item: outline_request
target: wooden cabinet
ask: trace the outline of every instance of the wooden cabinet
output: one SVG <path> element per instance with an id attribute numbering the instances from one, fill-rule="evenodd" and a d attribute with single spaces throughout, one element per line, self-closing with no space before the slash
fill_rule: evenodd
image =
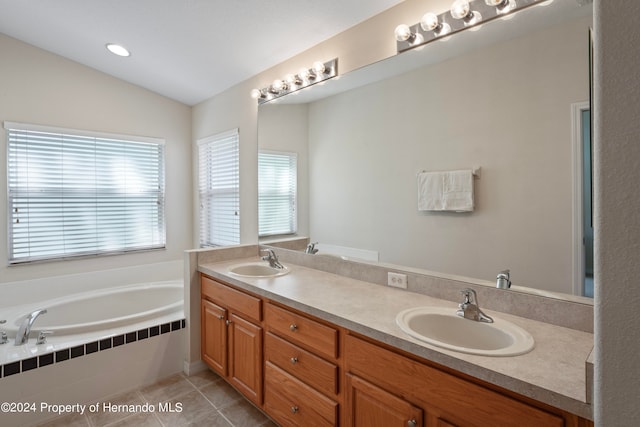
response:
<path id="1" fill-rule="evenodd" d="M 258 405 L 262 405 L 263 387 L 263 332 L 260 322 L 262 315 L 262 303 L 260 299 L 237 290 L 203 276 L 201 281 L 202 285 L 201 316 L 201 336 L 202 359 L 206 363 L 249 399 Z"/>
<path id="2" fill-rule="evenodd" d="M 320 393 L 308 385 L 269 362 L 265 363 L 265 410 L 279 425 L 295 427 L 303 426 L 330 427 L 338 425 L 338 403 Z"/>
<path id="3" fill-rule="evenodd" d="M 448 373 L 370 342 L 348 335 L 345 339 L 345 355 L 346 369 L 348 376 L 361 378 L 379 389 L 377 395 L 384 393 L 397 397 L 393 408 L 403 408 L 403 405 L 412 405 L 424 411 L 424 425 L 428 427 L 463 426 L 478 426 L 561 427 L 566 425 L 562 415 L 551 413 Z M 363 412 L 349 408 L 352 419 Z M 366 388 L 357 382 L 356 390 Z M 351 425 L 363 425 L 356 419 Z M 369 396 L 376 389 L 369 387 Z M 351 396 L 349 401 L 355 400 Z"/>
<path id="4" fill-rule="evenodd" d="M 339 426 L 339 386 L 338 345 L 339 334 L 337 329 L 287 309 L 268 303 L 265 309 L 265 324 L 267 329 L 265 351 L 265 411 L 282 426 Z"/>
<path id="5" fill-rule="evenodd" d="M 201 336 L 202 359 L 206 363 L 222 376 L 227 376 L 227 327 L 226 323 L 227 317 L 227 311 L 223 308 L 205 299 L 201 299 L 201 317 L 202 321 Z"/>
<path id="6" fill-rule="evenodd" d="M 443 367 L 401 351 L 269 300 L 251 295 L 203 275 L 201 311 L 203 361 L 259 407 L 281 426 L 416 427 L 478 427 L 482 426 L 553 427 L 592 427 L 593 423 L 566 412 Z"/>
<path id="7" fill-rule="evenodd" d="M 353 427 L 423 427 L 423 411 L 419 408 L 404 400 L 382 389 L 363 379 L 351 374 L 346 374 L 346 405 L 347 410 L 346 419 L 346 425 Z"/>

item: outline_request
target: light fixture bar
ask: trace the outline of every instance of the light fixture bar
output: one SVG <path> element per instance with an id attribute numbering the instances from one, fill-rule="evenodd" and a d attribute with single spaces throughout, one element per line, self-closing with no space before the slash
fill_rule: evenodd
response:
<path id="1" fill-rule="evenodd" d="M 303 68 L 299 70 L 297 74 L 289 74 L 281 79 L 277 79 L 270 85 L 261 89 L 252 89 L 251 96 L 258 101 L 258 104 L 262 104 L 313 85 L 330 79 L 338 75 L 338 59 L 336 58 L 326 62 L 317 61 L 309 68 Z"/>
<path id="2" fill-rule="evenodd" d="M 438 15 L 428 14 L 437 16 L 437 21 L 430 15 L 426 21 L 430 22 L 436 22 L 436 27 L 432 30 L 426 25 L 424 16 L 421 22 L 409 27 L 409 31 L 406 30 L 406 25 L 402 24 L 398 26 L 401 30 L 396 29 L 396 38 L 397 54 L 431 42 L 435 40 L 479 25 L 495 19 L 511 15 L 528 7 L 548 1 L 544 0 L 457 0 L 452 3 L 452 8 Z M 453 18 L 462 10 L 466 10 L 468 5 L 469 13 L 460 19 Z M 444 27 L 447 31 L 441 31 Z"/>

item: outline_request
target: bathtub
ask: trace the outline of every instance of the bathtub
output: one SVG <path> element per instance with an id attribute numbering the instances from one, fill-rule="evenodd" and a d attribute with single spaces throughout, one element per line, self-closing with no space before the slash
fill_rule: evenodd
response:
<path id="1" fill-rule="evenodd" d="M 25 317 L 34 310 L 46 309 L 47 313 L 40 315 L 33 324 L 31 336 L 35 336 L 41 331 L 51 331 L 55 337 L 101 331 L 122 327 L 174 314 L 181 314 L 183 310 L 183 281 L 173 281 L 132 285 L 76 294 L 43 302 L 20 306 L 3 313 L 7 322 L 4 329 L 10 336 L 14 336 Z"/>
<path id="2" fill-rule="evenodd" d="M 175 281 L 146 283 L 108 288 L 89 292 L 77 293 L 49 300 L 26 304 L 0 310 L 0 320 L 7 320 L 0 328 L 8 334 L 8 342 L 0 346 L 0 383 L 10 376 L 71 359 L 122 346 L 162 335 L 185 328 L 183 282 Z M 27 343 L 16 346 L 14 342 L 18 328 L 28 314 L 39 309 L 46 309 L 47 313 L 41 314 L 34 322 Z M 36 339 L 40 331 L 50 331 L 44 344 L 37 344 Z"/>

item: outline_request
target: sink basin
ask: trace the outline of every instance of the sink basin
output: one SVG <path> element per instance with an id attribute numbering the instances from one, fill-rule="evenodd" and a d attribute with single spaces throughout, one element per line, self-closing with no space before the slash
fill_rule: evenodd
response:
<path id="1" fill-rule="evenodd" d="M 396 320 L 398 325 L 404 332 L 417 339 L 439 347 L 464 353 L 488 356 L 514 356 L 524 354 L 532 350 L 534 346 L 533 337 L 525 330 L 505 320 L 494 318 L 494 323 L 477 322 L 458 316 L 455 309 L 449 308 L 428 306 L 404 310 L 397 315 Z"/>
<path id="2" fill-rule="evenodd" d="M 244 277 L 262 278 L 277 277 L 287 274 L 290 270 L 286 267 L 280 269 L 272 267 L 267 263 L 255 262 L 238 264 L 229 267 L 228 270 L 231 274 Z"/>

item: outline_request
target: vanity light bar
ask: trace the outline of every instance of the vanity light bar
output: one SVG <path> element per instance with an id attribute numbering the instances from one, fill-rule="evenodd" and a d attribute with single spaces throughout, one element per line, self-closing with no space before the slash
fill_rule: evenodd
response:
<path id="1" fill-rule="evenodd" d="M 451 9 L 438 15 L 431 13 L 425 13 L 420 22 L 412 26 L 402 24 L 396 27 L 395 34 L 397 45 L 397 53 L 403 52 L 466 29 L 471 28 L 492 20 L 510 15 L 531 6 L 544 3 L 548 4 L 550 0 L 457 0 L 452 3 Z"/>
<path id="2" fill-rule="evenodd" d="M 252 89 L 251 94 L 252 98 L 257 99 L 259 105 L 299 90 L 330 79 L 337 76 L 338 70 L 338 59 L 336 58 L 326 62 L 316 61 L 311 68 L 303 68 L 299 70 L 297 74 L 290 74 L 281 79 L 276 79 L 270 86 L 260 89 Z"/>

